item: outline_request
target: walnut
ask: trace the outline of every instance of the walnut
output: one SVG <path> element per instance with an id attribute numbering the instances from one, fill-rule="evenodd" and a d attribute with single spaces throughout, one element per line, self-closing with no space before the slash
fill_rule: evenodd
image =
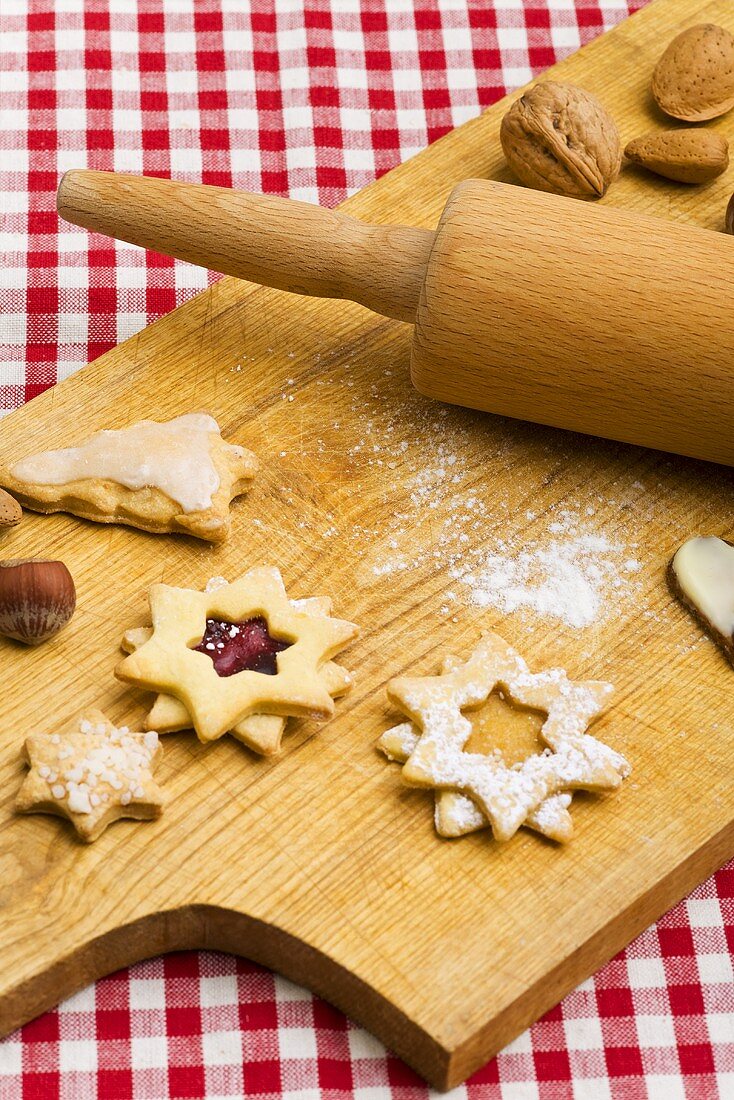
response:
<path id="1" fill-rule="evenodd" d="M 588 200 L 602 197 L 619 172 L 621 161 L 620 139 L 613 119 L 595 97 L 579 87 L 548 81 L 534 86 L 513 105 L 502 120 L 500 140 L 509 165 L 524 184 L 539 190 Z"/>

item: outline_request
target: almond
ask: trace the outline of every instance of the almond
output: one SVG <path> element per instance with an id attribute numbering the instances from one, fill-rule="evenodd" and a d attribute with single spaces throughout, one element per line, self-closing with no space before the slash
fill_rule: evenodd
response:
<path id="1" fill-rule="evenodd" d="M 524 184 L 535 189 L 583 199 L 596 199 L 602 196 L 618 174 L 621 162 L 621 149 L 618 132 L 614 121 L 599 101 L 583 89 L 573 85 L 547 81 L 534 86 L 513 104 L 502 120 L 500 135 L 501 144 L 510 167 Z"/>
<path id="2" fill-rule="evenodd" d="M 724 28 L 711 24 L 702 24 L 686 29 L 670 43 L 655 68 L 652 79 L 652 94 L 661 109 L 673 117 L 692 122 L 709 120 L 728 112 L 734 105 L 734 36 Z"/>
<path id="3" fill-rule="evenodd" d="M 710 130 L 694 129 L 680 129 L 651 133 L 637 138 L 628 144 L 625 150 L 626 157 L 634 163 L 638 164 L 659 175 L 682 183 L 697 184 L 708 182 L 724 172 L 729 164 L 728 143 L 723 136 Z"/>
<path id="4" fill-rule="evenodd" d="M 0 489 L 0 528 L 12 527 L 18 524 L 22 518 L 22 509 L 18 502 L 8 493 L 4 490 Z"/>

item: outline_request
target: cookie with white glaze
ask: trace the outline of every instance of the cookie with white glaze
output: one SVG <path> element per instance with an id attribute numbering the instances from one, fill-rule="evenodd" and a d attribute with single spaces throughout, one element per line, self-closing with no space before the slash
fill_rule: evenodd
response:
<path id="1" fill-rule="evenodd" d="M 694 616 L 723 652 L 734 667 L 734 546 L 728 542 L 715 536 L 696 536 L 687 540 L 678 550 L 671 561 L 668 570 L 668 579 L 673 592 Z"/>
<path id="2" fill-rule="evenodd" d="M 0 463 L 0 486 L 12 492 L 24 508 L 46 513 L 63 511 L 96 522 L 129 525 L 151 533 L 184 533 L 212 542 L 224 542 L 230 530 L 230 501 L 247 490 L 258 468 L 255 456 L 245 448 L 224 442 L 217 421 L 205 413 L 188 413 L 165 422 L 141 421 L 123 429 L 98 431 L 78 446 L 36 453 L 9 464 Z"/>

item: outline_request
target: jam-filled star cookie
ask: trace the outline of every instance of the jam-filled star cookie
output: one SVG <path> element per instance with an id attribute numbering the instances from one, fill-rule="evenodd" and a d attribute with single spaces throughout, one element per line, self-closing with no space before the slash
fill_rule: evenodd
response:
<path id="1" fill-rule="evenodd" d="M 23 753 L 30 768 L 16 799 L 16 811 L 26 813 L 47 813 L 68 818 L 83 841 L 92 842 L 114 821 L 120 818 L 148 820 L 161 816 L 164 800 L 162 793 L 153 776 L 153 771 L 162 751 L 155 731 L 132 732 L 126 727 L 115 727 L 100 711 L 90 710 L 79 719 L 64 733 L 38 733 L 27 738 Z"/>
<path id="2" fill-rule="evenodd" d="M 231 735 L 256 753 L 263 755 L 276 755 L 280 750 L 282 738 L 288 718 L 273 714 L 253 714 L 243 719 L 232 728 Z M 192 720 L 184 704 L 172 695 L 158 694 L 146 721 L 146 728 L 154 729 L 161 733 L 173 732 L 192 727 Z M 347 693 L 353 684 L 352 675 L 339 664 L 329 661 L 322 666 L 320 673 L 326 689 L 334 699 Z M 291 601 L 295 608 L 311 615 L 318 616 L 331 615 L 332 601 L 325 596 Z M 122 648 L 129 653 L 134 652 L 149 640 L 153 632 L 151 627 L 142 627 L 129 630 L 123 635 Z M 242 648 L 237 632 L 231 639 L 227 630 L 224 635 L 223 644 L 231 646 L 233 650 Z"/>
<path id="3" fill-rule="evenodd" d="M 116 676 L 127 682 L 174 697 L 182 703 L 201 741 L 214 740 L 253 715 L 331 717 L 335 706 L 322 668 L 359 633 L 355 624 L 325 615 L 315 615 L 290 603 L 278 569 L 265 567 L 250 570 L 233 583 L 203 592 L 157 584 L 150 589 L 152 635 L 118 666 Z"/>
<path id="4" fill-rule="evenodd" d="M 9 465 L 0 463 L 0 485 L 13 493 L 24 507 L 46 513 L 64 511 L 95 522 L 124 524 L 155 533 L 186 533 L 215 543 L 225 540 L 230 530 L 229 505 L 234 498 L 246 491 L 257 470 L 256 458 L 247 449 L 224 442 L 217 421 L 205 413 L 189 413 L 165 422 L 142 421 L 123 429 L 98 431 L 79 446 L 37 453 Z"/>
<path id="5" fill-rule="evenodd" d="M 498 635 L 486 633 L 466 662 L 453 662 L 438 676 L 396 678 L 388 683 L 388 697 L 416 726 L 420 734 L 402 770 L 403 779 L 410 785 L 457 793 L 469 798 L 489 822 L 496 840 L 506 841 L 533 815 L 537 815 L 546 800 L 560 793 L 581 788 L 596 791 L 615 789 L 630 770 L 625 758 L 586 732 L 589 723 L 604 710 L 613 687 L 600 681 L 572 682 L 561 668 L 532 674 L 521 656 Z M 497 687 L 517 706 L 546 713 L 540 735 L 547 748 L 510 767 L 499 752 L 487 755 L 464 750 L 473 726 L 462 710 L 484 704 Z M 568 839 L 568 829 L 558 839 Z"/>

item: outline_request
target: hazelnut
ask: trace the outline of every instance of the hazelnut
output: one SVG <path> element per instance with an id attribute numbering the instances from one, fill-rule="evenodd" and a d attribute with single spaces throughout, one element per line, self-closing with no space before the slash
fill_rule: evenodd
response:
<path id="1" fill-rule="evenodd" d="M 76 591 L 72 576 L 63 562 L 39 559 L 20 559 L 0 562 L 0 634 L 30 645 L 40 644 L 58 633 L 72 617 L 76 603 Z"/>
<path id="2" fill-rule="evenodd" d="M 725 216 L 725 231 L 730 234 L 734 234 L 734 193 L 728 203 Z"/>

